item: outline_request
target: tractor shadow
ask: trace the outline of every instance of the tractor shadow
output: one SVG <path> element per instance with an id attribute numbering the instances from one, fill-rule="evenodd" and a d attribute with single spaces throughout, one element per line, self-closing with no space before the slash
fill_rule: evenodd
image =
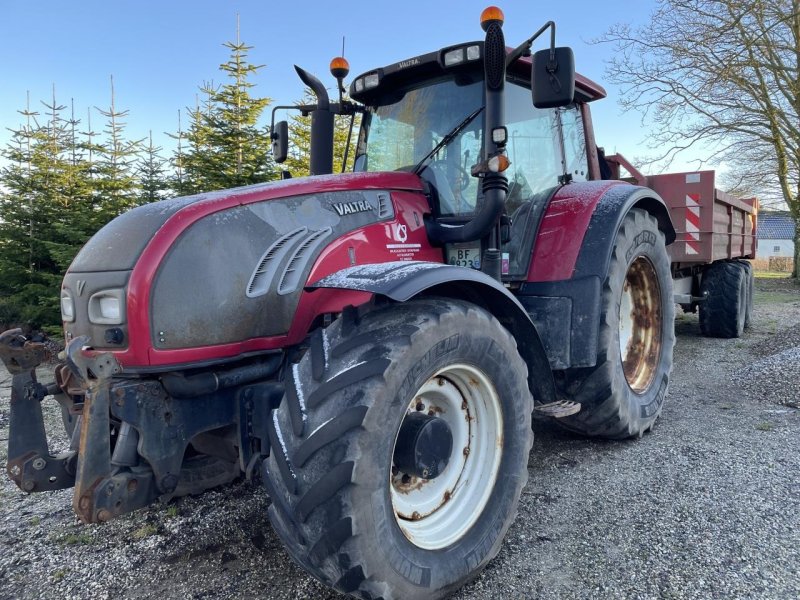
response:
<path id="1" fill-rule="evenodd" d="M 569 469 L 578 466 L 587 460 L 596 460 L 600 457 L 621 451 L 629 443 L 637 440 L 607 440 L 587 437 L 567 430 L 552 420 L 535 418 L 533 423 L 534 441 L 528 464 L 529 473 L 533 476 L 536 472 L 555 469 Z"/>

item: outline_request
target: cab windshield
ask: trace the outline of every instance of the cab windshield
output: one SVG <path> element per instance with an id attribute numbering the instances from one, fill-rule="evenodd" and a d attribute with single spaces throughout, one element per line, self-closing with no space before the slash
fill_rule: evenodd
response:
<path id="1" fill-rule="evenodd" d="M 359 137 L 355 166 L 355 171 L 411 171 L 434 149 L 439 142 L 468 117 L 483 106 L 483 86 L 481 81 L 459 86 L 453 79 L 445 79 L 400 93 L 384 97 L 378 106 L 369 107 L 364 117 Z M 427 160 L 420 175 L 431 183 L 438 193 L 438 213 L 443 216 L 458 216 L 470 214 L 474 211 L 478 193 L 478 180 L 470 175 L 470 167 L 481 159 L 483 119 L 478 115 L 458 135 Z"/>

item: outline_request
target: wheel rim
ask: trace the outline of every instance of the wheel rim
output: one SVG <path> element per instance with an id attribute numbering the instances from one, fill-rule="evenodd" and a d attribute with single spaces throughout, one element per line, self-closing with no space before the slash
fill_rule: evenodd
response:
<path id="1" fill-rule="evenodd" d="M 619 306 L 619 342 L 623 371 L 628 384 L 635 393 L 642 393 L 648 389 L 654 378 L 660 358 L 662 324 L 661 293 L 655 268 L 648 258 L 640 255 L 630 266 L 626 274 Z"/>
<path id="2" fill-rule="evenodd" d="M 485 373 L 472 365 L 454 364 L 437 371 L 415 394 L 408 406 L 406 416 L 418 410 L 445 420 L 453 436 L 452 452 L 447 465 L 435 479 L 420 479 L 401 472 L 393 463 L 389 483 L 391 498 L 396 521 L 406 537 L 416 546 L 427 549 L 437 549 L 447 547 L 462 537 L 474 524 L 487 504 L 497 478 L 503 451 L 503 416 L 497 391 Z"/>

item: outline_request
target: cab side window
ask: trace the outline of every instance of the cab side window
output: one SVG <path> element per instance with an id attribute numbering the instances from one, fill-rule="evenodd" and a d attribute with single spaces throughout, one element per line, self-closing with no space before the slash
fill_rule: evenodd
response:
<path id="1" fill-rule="evenodd" d="M 572 181 L 586 181 L 588 177 L 588 161 L 582 117 L 577 104 L 555 109 L 538 109 L 532 106 L 530 90 L 513 82 L 508 82 L 506 88 L 506 117 L 508 132 L 507 153 L 512 164 L 506 174 L 509 179 L 508 209 L 510 213 L 537 193 L 558 185 L 565 174 L 569 174 Z"/>
<path id="2" fill-rule="evenodd" d="M 507 198 L 507 209 L 510 215 L 535 194 L 557 185 L 563 171 L 558 120 L 558 113 L 556 109 L 537 109 L 531 105 L 531 90 L 508 81 L 506 88 L 506 120 L 508 132 L 507 152 L 511 165 L 506 173 L 509 181 L 509 192 Z"/>
<path id="3" fill-rule="evenodd" d="M 583 124 L 579 108 L 574 104 L 557 110 L 560 117 L 564 148 L 564 159 L 563 172 L 571 175 L 573 181 L 586 181 L 588 174 L 588 162 Z"/>

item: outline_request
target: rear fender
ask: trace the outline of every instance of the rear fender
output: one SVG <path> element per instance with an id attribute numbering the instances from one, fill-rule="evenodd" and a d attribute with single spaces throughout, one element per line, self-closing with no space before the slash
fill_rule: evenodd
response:
<path id="1" fill-rule="evenodd" d="M 397 261 L 387 263 L 357 266 L 347 268 L 332 274 L 310 285 L 309 289 L 330 288 L 369 292 L 373 294 L 386 297 L 396 302 L 405 302 L 419 296 L 440 296 L 469 301 L 489 311 L 515 338 L 519 352 L 528 365 L 528 377 L 529 387 L 537 404 L 545 404 L 556 401 L 552 375 L 543 344 L 534 324 L 520 302 L 500 283 L 479 271 L 438 263 L 415 261 Z"/>
<path id="2" fill-rule="evenodd" d="M 593 206 L 584 207 L 592 212 L 584 231 L 565 231 L 559 236 L 566 242 L 577 239 L 582 240 L 573 264 L 559 263 L 551 243 L 547 248 L 548 256 L 539 255 L 538 260 L 549 262 L 548 271 L 536 268 L 537 252 L 535 249 L 529 280 L 521 286 L 518 297 L 541 333 L 552 368 L 591 367 L 596 364 L 598 334 L 601 316 L 601 303 L 602 286 L 607 275 L 617 232 L 624 218 L 631 209 L 640 208 L 655 216 L 668 245 L 675 240 L 676 235 L 665 202 L 651 189 L 618 183 L 603 188 Z M 574 223 L 587 223 L 577 217 Z"/>
<path id="3" fill-rule="evenodd" d="M 584 236 L 580 252 L 575 265 L 574 277 L 584 277 L 590 275 L 601 275 L 604 280 L 609 266 L 615 240 L 615 235 L 628 212 L 634 208 L 640 208 L 651 214 L 657 219 L 660 230 L 664 233 L 666 246 L 673 243 L 676 238 L 676 233 L 671 221 L 668 209 L 662 198 L 652 190 L 643 187 L 623 185 L 610 188 L 599 200 Z"/>

